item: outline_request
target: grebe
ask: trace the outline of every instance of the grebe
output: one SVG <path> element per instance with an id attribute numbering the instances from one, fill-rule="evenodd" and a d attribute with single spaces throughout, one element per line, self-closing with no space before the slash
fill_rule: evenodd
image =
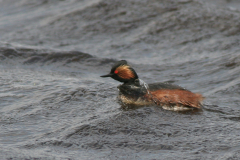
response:
<path id="1" fill-rule="evenodd" d="M 124 104 L 143 105 L 152 105 L 154 104 L 162 106 L 163 109 L 177 111 L 183 111 L 193 109 L 201 109 L 202 103 L 201 103 L 204 98 L 201 94 L 192 92 L 177 85 L 165 83 L 154 83 L 148 85 L 138 78 L 138 75 L 132 67 L 128 65 L 126 60 L 122 60 L 115 63 L 112 68 L 109 74 L 100 76 L 103 77 L 110 77 L 118 81 L 122 82 L 124 83 L 118 86 L 119 91 L 119 95 L 118 97 L 120 101 Z"/>

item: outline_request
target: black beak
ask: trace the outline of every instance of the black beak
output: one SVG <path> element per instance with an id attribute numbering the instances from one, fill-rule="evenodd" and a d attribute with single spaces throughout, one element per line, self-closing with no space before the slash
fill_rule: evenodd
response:
<path id="1" fill-rule="evenodd" d="M 101 77 L 112 77 L 114 75 L 110 73 L 109 74 L 100 76 Z"/>

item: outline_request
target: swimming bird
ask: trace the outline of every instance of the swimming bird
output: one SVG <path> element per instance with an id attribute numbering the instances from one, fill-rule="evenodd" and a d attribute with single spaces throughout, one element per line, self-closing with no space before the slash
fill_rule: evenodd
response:
<path id="1" fill-rule="evenodd" d="M 110 77 L 120 82 L 124 83 L 118 86 L 119 91 L 119 95 L 118 97 L 120 101 L 124 104 L 128 105 L 160 105 L 163 109 L 177 111 L 182 111 L 194 109 L 201 109 L 202 103 L 204 98 L 201 94 L 192 92 L 184 88 L 177 85 L 167 83 L 163 83 L 159 82 L 157 83 L 147 84 L 139 78 L 135 70 L 128 64 L 126 60 L 122 60 L 117 62 L 113 65 L 111 70 L 109 74 L 100 76 L 103 77 Z"/>

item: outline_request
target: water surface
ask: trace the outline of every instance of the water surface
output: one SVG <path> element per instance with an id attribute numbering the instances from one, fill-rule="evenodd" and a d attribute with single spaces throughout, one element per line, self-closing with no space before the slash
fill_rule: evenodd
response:
<path id="1" fill-rule="evenodd" d="M 0 2 L 0 115 L 0 156 L 4 159 L 145 159 L 240 159 L 240 101 L 239 97 L 240 77 L 240 50 L 239 46 L 240 38 L 240 14 L 238 1 L 172 0 L 103 0 L 71 0 L 67 1 L 47 0 L 10 0 Z M 136 71 L 141 79 L 148 83 L 161 82 L 175 83 L 192 91 L 201 93 L 206 97 L 202 111 L 194 112 L 175 112 L 163 110 L 158 106 L 146 106 L 134 108 L 123 108 L 116 100 L 118 92 L 117 87 L 120 83 L 111 79 L 104 79 L 98 76 L 108 73 L 115 62 L 122 59 L 126 59 Z"/>

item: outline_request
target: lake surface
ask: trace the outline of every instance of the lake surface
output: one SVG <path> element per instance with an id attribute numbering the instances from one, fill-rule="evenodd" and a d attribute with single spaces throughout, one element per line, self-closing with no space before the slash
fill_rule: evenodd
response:
<path id="1" fill-rule="evenodd" d="M 81 159 L 85 160 L 106 159 L 169 159 L 184 159 L 193 160 L 198 159 L 231 160 L 240 158 L 240 42 L 240 1 L 234 0 L 108 0 L 0 0 L 0 128 L 0 154 L 2 159 Z M 206 97 L 202 111 L 176 112 L 163 110 L 160 106 L 145 106 L 133 108 L 123 108 L 116 98 L 118 94 L 117 86 L 121 83 L 109 78 L 104 80 L 100 75 L 107 74 L 115 62 L 122 59 L 126 59 L 136 71 L 141 79 L 148 83 L 159 82 L 167 82 L 177 84 L 194 92 L 202 93 Z"/>

